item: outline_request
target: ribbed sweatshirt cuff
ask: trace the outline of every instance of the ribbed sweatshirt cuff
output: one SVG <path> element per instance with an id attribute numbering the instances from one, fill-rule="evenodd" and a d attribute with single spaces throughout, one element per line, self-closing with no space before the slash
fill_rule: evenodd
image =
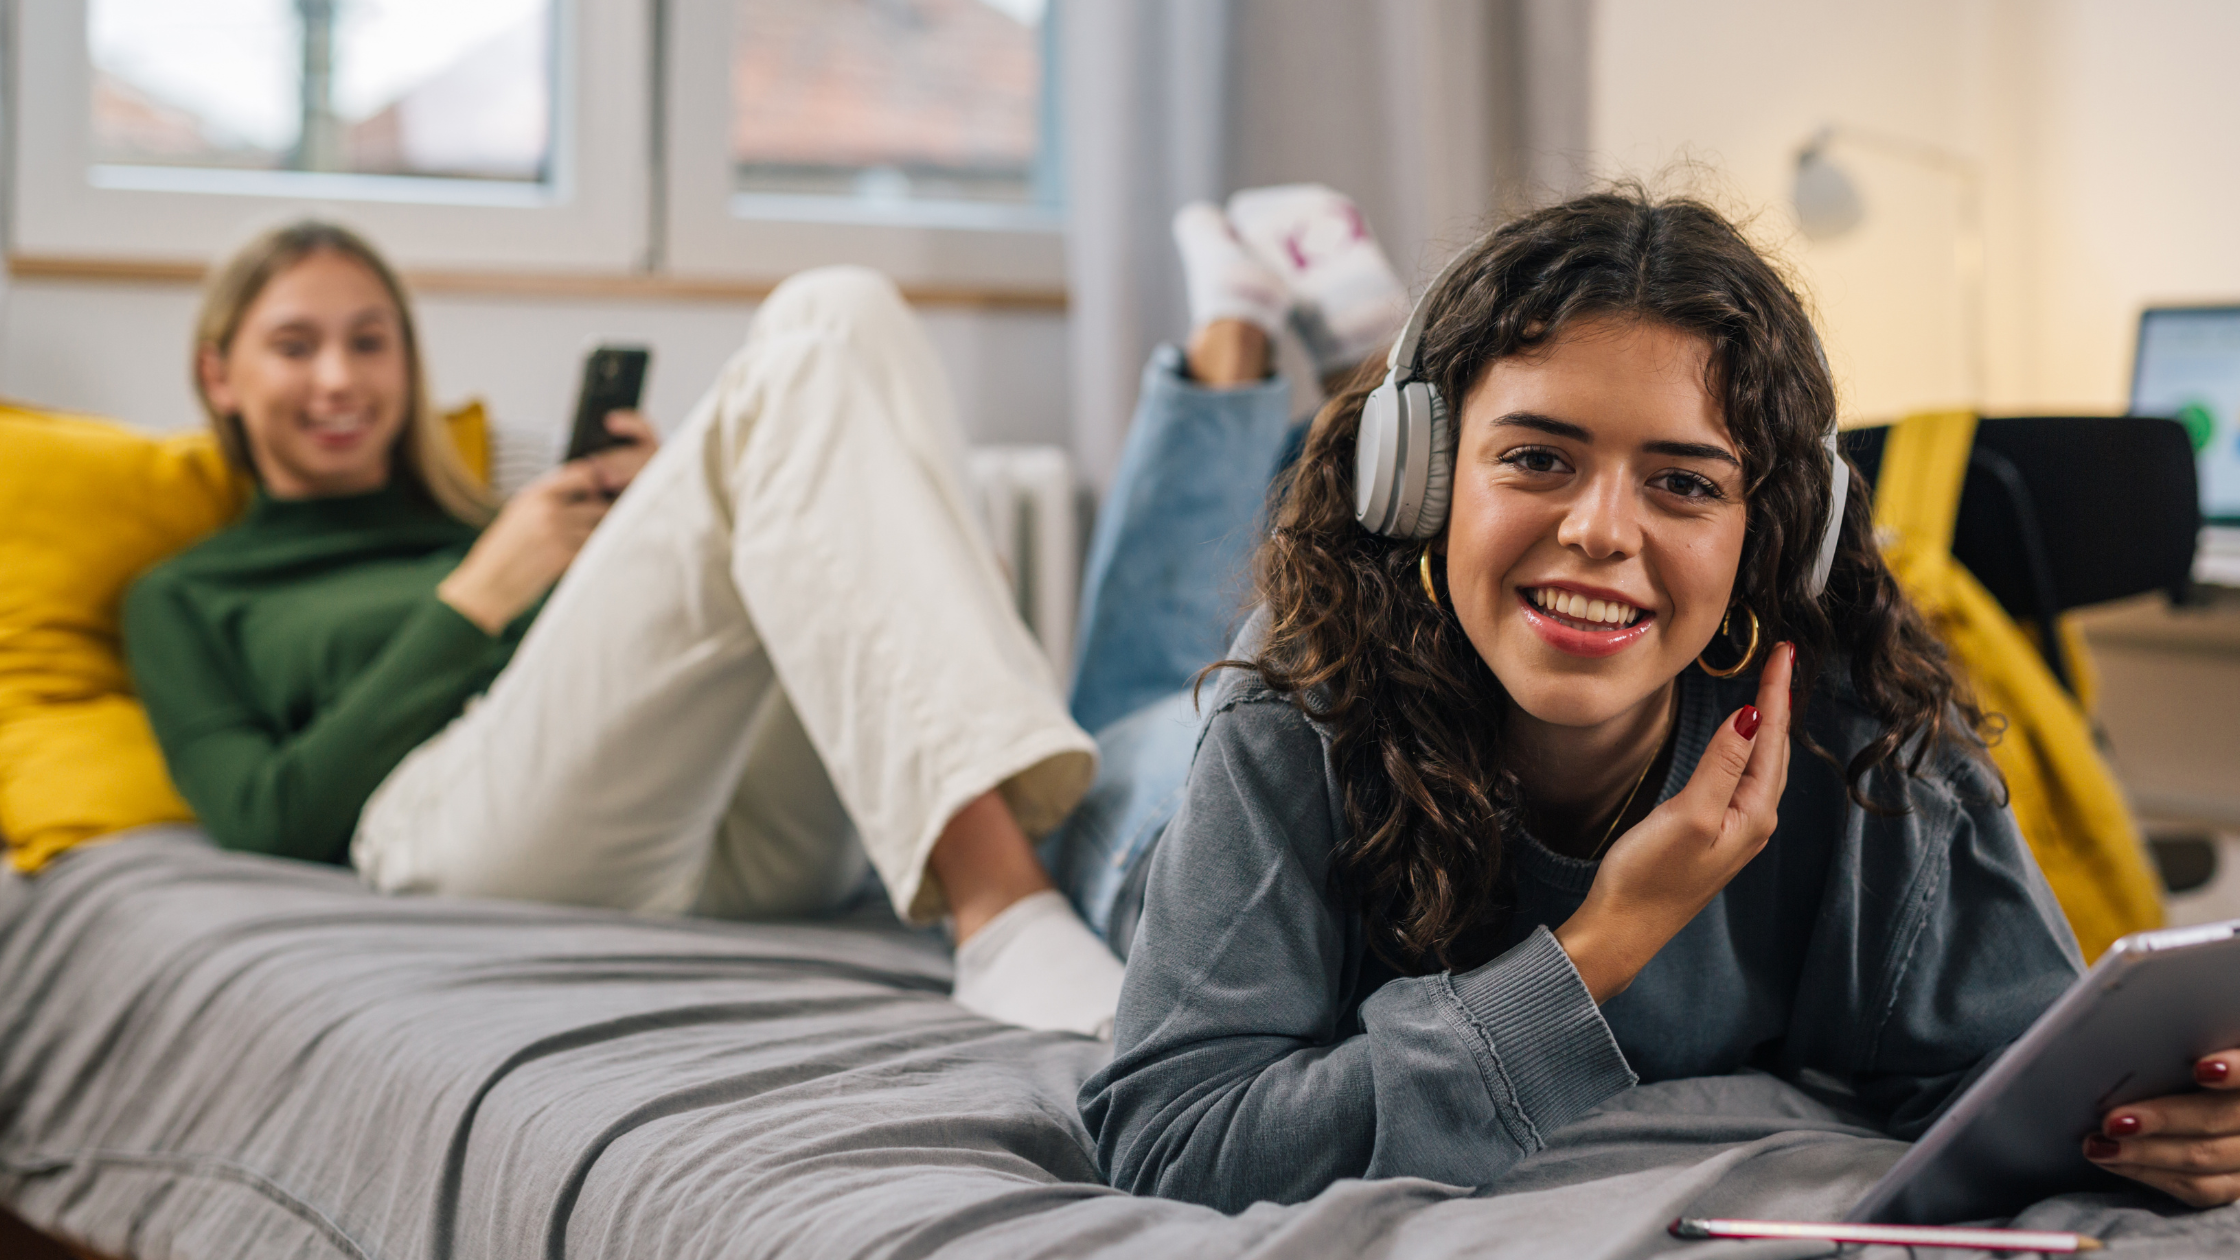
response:
<path id="1" fill-rule="evenodd" d="M 1493 961 L 1450 979 L 1454 998 L 1485 1037 L 1496 1064 L 1538 1141 L 1638 1081 L 1571 960 L 1544 925 L 1527 939 Z"/>

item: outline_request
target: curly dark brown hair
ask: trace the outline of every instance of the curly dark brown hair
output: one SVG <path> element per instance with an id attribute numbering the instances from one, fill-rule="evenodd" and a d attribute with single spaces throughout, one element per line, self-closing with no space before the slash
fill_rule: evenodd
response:
<path id="1" fill-rule="evenodd" d="M 1651 320 L 1700 337 L 1711 347 L 1706 383 L 1742 456 L 1748 515 L 1734 598 L 1760 615 L 1766 642 L 1793 641 L 1802 697 L 1829 664 L 1845 664 L 1858 701 L 1882 723 L 1882 734 L 1842 767 L 1855 803 L 1881 813 L 1904 808 L 1902 801 L 1871 801 L 1860 785 L 1870 769 L 1890 762 L 1914 776 L 1939 743 L 1957 736 L 1973 748 L 1985 720 L 1948 666 L 1943 646 L 1903 595 L 1872 542 L 1868 496 L 1851 494 L 1825 595 L 1807 594 L 1832 485 L 1821 437 L 1835 421 L 1835 386 L 1800 297 L 1725 217 L 1695 199 L 1656 199 L 1637 186 L 1623 186 L 1520 216 L 1484 238 L 1429 296 L 1420 362 L 1445 399 L 1461 400 L 1494 360 L 1535 350 L 1580 318 L 1610 315 Z M 1486 957 L 1499 926 L 1505 840 L 1527 817 L 1520 782 L 1506 764 L 1501 733 L 1510 698 L 1452 616 L 1424 598 L 1416 571 L 1419 545 L 1370 534 L 1355 521 L 1355 445 L 1364 399 L 1382 375 L 1381 364 L 1366 368 L 1319 413 L 1256 564 L 1257 599 L 1268 615 L 1266 636 L 1254 659 L 1217 665 L 1252 669 L 1327 730 L 1349 830 L 1333 857 L 1332 883 L 1362 909 L 1373 950 L 1402 971 L 1472 966 Z"/>

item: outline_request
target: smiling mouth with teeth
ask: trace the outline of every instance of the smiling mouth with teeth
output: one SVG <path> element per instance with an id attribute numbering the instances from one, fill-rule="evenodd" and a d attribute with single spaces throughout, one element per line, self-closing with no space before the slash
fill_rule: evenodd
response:
<path id="1" fill-rule="evenodd" d="M 1583 630 L 1602 631 L 1621 629 L 1634 624 L 1645 615 L 1644 610 L 1623 602 L 1592 599 L 1557 587 L 1529 588 L 1525 593 L 1535 608 L 1557 620 Z"/>

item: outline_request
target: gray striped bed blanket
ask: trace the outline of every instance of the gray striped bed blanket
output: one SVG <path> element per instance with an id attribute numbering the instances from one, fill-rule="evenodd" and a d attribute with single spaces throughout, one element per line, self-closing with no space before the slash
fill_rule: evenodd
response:
<path id="1" fill-rule="evenodd" d="M 1822 1243 L 1675 1242 L 1665 1227 L 1680 1214 L 1825 1219 L 1841 1214 L 1904 1149 L 1769 1076 L 1749 1075 L 1639 1087 L 1569 1129 L 1495 1186 L 1474 1189 L 1412 1180 L 1339 1183 L 1304 1205 L 1262 1204 L 1235 1216 L 1104 1188 L 1074 1098 L 1105 1052 L 1095 1041 L 997 1026 L 949 1003 L 947 953 L 938 939 L 882 920 L 743 925 L 519 904 L 377 897 L 341 871 L 217 852 L 190 828 L 165 828 L 80 849 L 35 878 L 0 877 L 0 1200 L 35 1226 L 107 1254 L 152 1260 L 286 1257 L 505 1260 L 516 1257 L 1128 1257 L 1785 1257 L 1835 1254 Z M 2064 1196 L 2032 1207 L 2020 1224 L 2089 1231 L 2122 1257 L 2240 1255 L 2240 1208 L 2194 1214 L 2138 1193 Z"/>

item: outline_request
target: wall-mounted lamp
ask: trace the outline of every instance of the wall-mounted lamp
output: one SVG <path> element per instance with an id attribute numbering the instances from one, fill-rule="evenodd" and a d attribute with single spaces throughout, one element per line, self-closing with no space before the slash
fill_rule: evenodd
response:
<path id="1" fill-rule="evenodd" d="M 1797 152 L 1792 196 L 1799 227 L 1809 240 L 1824 241 L 1838 238 L 1857 228 L 1867 218 L 1867 206 L 1851 176 L 1829 156 L 1830 147 L 1848 145 L 1893 156 L 1952 177 L 1958 190 L 1958 224 L 1954 244 L 1954 265 L 1959 288 L 1967 361 L 1965 367 L 1970 401 L 1980 407 L 1985 388 L 1983 237 L 1979 165 L 1972 159 L 1934 145 L 1830 123 L 1811 135 Z"/>
<path id="2" fill-rule="evenodd" d="M 1833 137 L 1833 128 L 1824 128 L 1813 136 L 1797 154 L 1793 199 L 1801 230 L 1811 240 L 1826 240 L 1842 236 L 1858 226 L 1866 212 L 1856 186 L 1846 172 L 1826 155 L 1826 149 Z"/>

